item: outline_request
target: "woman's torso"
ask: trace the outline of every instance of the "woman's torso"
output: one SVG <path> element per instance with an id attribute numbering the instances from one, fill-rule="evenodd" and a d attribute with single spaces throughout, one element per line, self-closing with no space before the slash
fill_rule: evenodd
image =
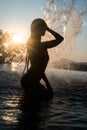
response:
<path id="1" fill-rule="evenodd" d="M 49 59 L 49 57 L 48 52 L 43 43 L 32 43 L 29 48 L 29 52 L 28 50 L 29 54 L 29 57 L 31 65 L 32 68 L 33 66 L 33 68 L 38 70 L 38 72 L 39 74 L 39 71 L 44 72 L 48 63 Z"/>

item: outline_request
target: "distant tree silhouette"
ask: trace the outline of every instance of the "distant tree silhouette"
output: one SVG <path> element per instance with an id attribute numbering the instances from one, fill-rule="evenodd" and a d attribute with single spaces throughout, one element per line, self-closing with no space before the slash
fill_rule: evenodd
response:
<path id="1" fill-rule="evenodd" d="M 23 53 L 25 50 L 25 45 L 19 44 L 15 44 L 13 40 L 12 41 L 12 37 L 14 33 L 12 34 L 11 34 L 7 32 L 4 32 L 1 28 L 0 30 L 0 63 L 9 62 L 11 63 L 12 62 L 14 57 L 16 57 L 16 61 L 18 61 L 19 63 L 18 57 L 20 57 L 20 61 L 23 61 Z M 6 45 L 7 43 L 7 47 Z M 6 60 L 7 59 L 9 60 Z"/>
<path id="2" fill-rule="evenodd" d="M 0 44 L 4 44 L 5 42 L 9 42 L 11 38 L 10 34 L 7 32 L 4 33 L 2 29 L 0 29 Z"/>

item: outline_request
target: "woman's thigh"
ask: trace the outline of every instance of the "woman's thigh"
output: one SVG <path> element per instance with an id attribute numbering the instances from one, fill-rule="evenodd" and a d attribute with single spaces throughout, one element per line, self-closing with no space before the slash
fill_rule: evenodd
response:
<path id="1" fill-rule="evenodd" d="M 38 76 L 38 74 L 31 68 L 30 68 L 27 73 L 24 74 L 21 78 L 21 84 L 23 88 L 26 88 L 34 86 L 36 83 L 40 81 L 41 77 L 42 76 Z"/>

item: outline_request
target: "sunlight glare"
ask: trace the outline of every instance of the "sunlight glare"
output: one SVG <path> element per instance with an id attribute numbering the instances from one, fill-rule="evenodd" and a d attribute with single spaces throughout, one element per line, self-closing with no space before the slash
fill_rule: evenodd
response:
<path id="1" fill-rule="evenodd" d="M 19 33 L 15 33 L 13 36 L 13 38 L 12 38 L 15 43 L 22 44 L 24 42 L 24 38 L 23 34 Z"/>

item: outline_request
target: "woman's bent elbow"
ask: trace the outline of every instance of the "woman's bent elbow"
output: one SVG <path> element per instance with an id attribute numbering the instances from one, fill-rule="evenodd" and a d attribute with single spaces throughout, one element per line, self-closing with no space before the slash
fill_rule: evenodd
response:
<path id="1" fill-rule="evenodd" d="M 65 38 L 61 36 L 60 39 L 57 39 L 57 44 L 60 44 L 64 39 Z"/>
<path id="2" fill-rule="evenodd" d="M 64 37 L 61 37 L 60 40 L 61 43 L 64 39 Z"/>

